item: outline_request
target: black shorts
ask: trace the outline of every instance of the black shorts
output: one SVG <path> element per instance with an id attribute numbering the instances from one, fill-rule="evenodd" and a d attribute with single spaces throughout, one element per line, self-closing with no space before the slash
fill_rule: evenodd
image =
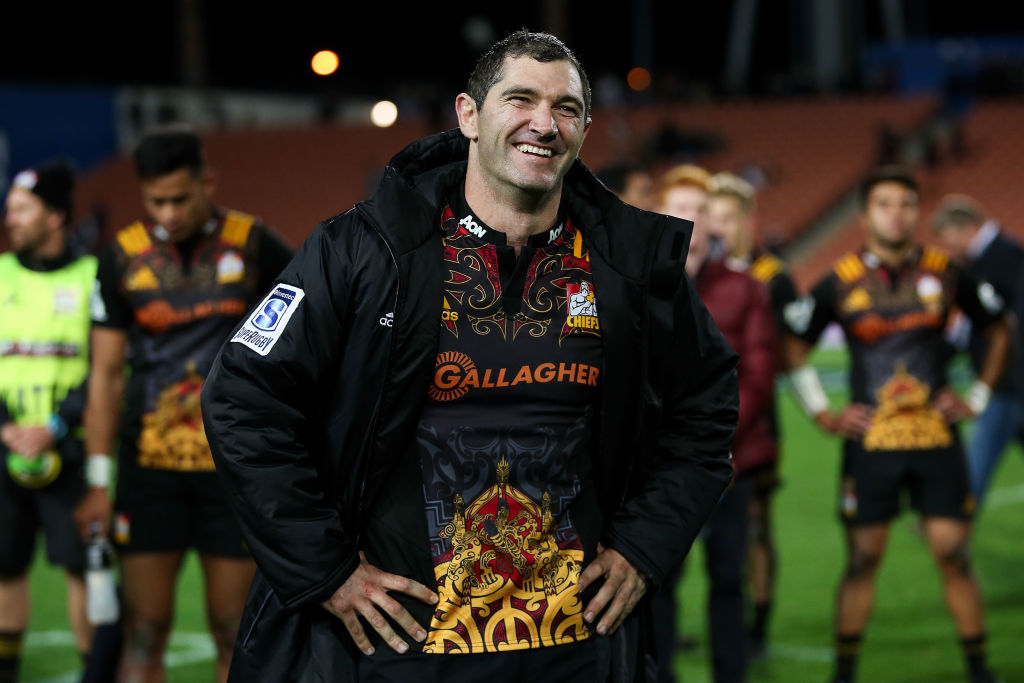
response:
<path id="1" fill-rule="evenodd" d="M 41 528 L 44 534 L 48 561 L 52 564 L 64 567 L 73 572 L 80 572 L 84 566 L 84 544 L 73 518 L 74 507 L 83 497 L 87 490 L 82 467 L 66 467 L 52 483 L 47 486 L 37 489 L 23 487 L 12 480 L 2 456 L 0 456 L 0 577 L 12 577 L 22 575 L 32 563 L 37 535 Z"/>
<path id="2" fill-rule="evenodd" d="M 227 499 L 215 472 L 182 472 L 142 468 L 125 462 L 125 458 L 135 458 L 135 447 L 122 445 L 120 452 L 112 534 L 117 550 L 126 553 L 171 552 L 194 548 L 202 554 L 231 557 L 249 557 L 239 526 L 228 504 Z"/>
<path id="3" fill-rule="evenodd" d="M 901 511 L 905 496 L 909 495 L 910 507 L 923 515 L 968 520 L 973 514 L 977 503 L 970 491 L 966 460 L 959 442 L 948 448 L 928 450 L 890 451 L 867 451 L 859 444 L 846 441 L 839 495 L 839 515 L 844 522 L 856 524 L 882 522 L 893 519 Z"/>

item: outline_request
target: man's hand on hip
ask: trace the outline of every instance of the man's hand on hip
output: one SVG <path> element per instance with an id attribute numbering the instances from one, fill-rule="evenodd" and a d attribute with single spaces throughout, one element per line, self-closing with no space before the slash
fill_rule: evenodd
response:
<path id="1" fill-rule="evenodd" d="M 934 401 L 934 407 L 943 417 L 948 424 L 953 425 L 963 420 L 972 418 L 976 416 L 969 406 L 954 392 L 950 388 L 946 387 L 939 390 Z"/>
<path id="2" fill-rule="evenodd" d="M 615 631 L 632 611 L 647 589 L 647 583 L 643 576 L 617 551 L 605 548 L 599 543 L 597 556 L 581 574 L 578 585 L 580 595 L 590 583 L 604 576 L 604 584 L 584 609 L 584 619 L 592 624 L 596 617 L 604 611 L 597 626 L 597 634 L 606 635 Z"/>
<path id="3" fill-rule="evenodd" d="M 422 642 L 426 637 L 426 632 L 399 603 L 387 595 L 388 591 L 399 591 L 434 606 L 438 601 L 437 595 L 421 584 L 405 577 L 387 573 L 368 563 L 364 554 L 360 551 L 360 565 L 326 602 L 322 603 L 323 607 L 341 620 L 359 649 L 367 655 L 372 655 L 374 650 L 358 616 L 363 617 L 397 653 L 405 653 L 409 646 L 391 627 L 388 621 L 380 611 L 380 608 L 417 641 Z"/>
<path id="4" fill-rule="evenodd" d="M 838 414 L 833 414 L 827 411 L 817 414 L 815 418 L 821 428 L 827 432 L 838 435 L 851 440 L 860 440 L 869 429 L 874 411 L 872 407 L 866 404 L 850 403 Z"/>

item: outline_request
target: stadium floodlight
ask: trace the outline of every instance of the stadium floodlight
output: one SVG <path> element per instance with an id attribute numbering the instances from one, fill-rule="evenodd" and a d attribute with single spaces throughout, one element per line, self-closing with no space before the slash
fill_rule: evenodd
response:
<path id="1" fill-rule="evenodd" d="M 635 67 L 628 72 L 627 77 L 627 83 L 632 90 L 637 91 L 645 91 L 651 84 L 652 78 L 650 72 L 646 69 L 642 67 Z"/>
<path id="2" fill-rule="evenodd" d="M 387 100 L 383 100 L 376 103 L 371 110 L 371 120 L 374 126 L 384 128 L 389 127 L 394 124 L 397 119 L 398 113 L 397 106 L 392 102 Z"/>
<path id="3" fill-rule="evenodd" d="M 311 61 L 311 65 L 314 72 L 321 76 L 327 76 L 335 72 L 339 65 L 339 57 L 335 52 L 328 50 L 321 50 L 314 55 Z"/>

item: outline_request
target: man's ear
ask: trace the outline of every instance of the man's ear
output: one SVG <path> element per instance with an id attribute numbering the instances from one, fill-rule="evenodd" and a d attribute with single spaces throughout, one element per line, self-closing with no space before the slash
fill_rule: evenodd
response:
<path id="1" fill-rule="evenodd" d="M 465 137 L 471 141 L 477 141 L 479 136 L 477 129 L 477 105 L 473 98 L 466 93 L 460 93 L 456 99 L 456 112 L 458 119 L 460 129 Z"/>

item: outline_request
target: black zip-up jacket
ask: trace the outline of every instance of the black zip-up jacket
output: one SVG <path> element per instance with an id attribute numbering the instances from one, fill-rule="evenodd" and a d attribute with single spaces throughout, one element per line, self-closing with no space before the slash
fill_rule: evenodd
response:
<path id="1" fill-rule="evenodd" d="M 253 582 L 232 665 L 232 680 L 355 680 L 353 663 L 359 655 L 342 623 L 320 606 L 355 570 L 366 513 L 386 479 L 407 456 L 435 366 L 440 328 L 442 272 L 440 214 L 449 191 L 465 178 L 468 142 L 457 129 L 412 143 L 391 161 L 374 197 L 319 225 L 277 280 L 305 292 L 290 308 L 265 356 L 234 340 L 224 344 L 201 393 L 204 423 L 219 474 L 259 569 Z M 681 562 L 731 476 L 729 451 L 738 413 L 736 357 L 682 274 L 691 223 L 627 207 L 598 182 L 580 161 L 566 175 L 562 197 L 567 214 L 582 231 L 601 301 L 600 320 L 604 350 L 602 405 L 595 425 L 593 475 L 605 524 L 602 538 L 655 584 Z M 261 314 L 259 305 L 231 339 L 254 339 L 244 328 Z M 636 660 L 618 664 L 620 681 L 634 677 Z M 636 628 L 620 651 L 638 652 Z M 276 321 L 281 304 L 269 314 Z"/>

